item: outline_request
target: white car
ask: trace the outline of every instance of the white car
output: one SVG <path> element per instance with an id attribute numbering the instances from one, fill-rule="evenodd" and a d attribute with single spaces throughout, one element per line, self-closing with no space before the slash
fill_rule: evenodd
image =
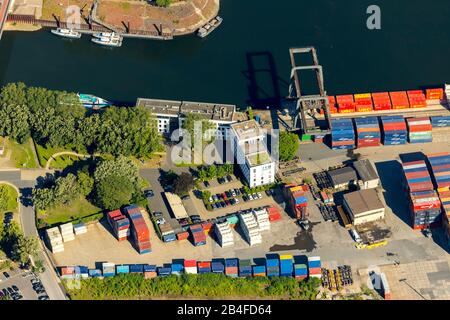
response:
<path id="1" fill-rule="evenodd" d="M 237 198 L 235 198 L 235 204 L 238 204 L 239 203 L 239 199 Z"/>
<path id="2" fill-rule="evenodd" d="M 164 218 L 158 218 L 160 219 L 156 219 L 158 220 L 156 221 L 158 225 L 164 224 L 166 222 Z"/>
<path id="3" fill-rule="evenodd" d="M 259 191 L 257 194 L 257 195 L 259 199 L 262 199 L 262 195 Z"/>
<path id="4" fill-rule="evenodd" d="M 355 229 L 350 229 L 350 232 L 353 239 L 356 243 L 362 243 L 362 239 L 361 238 Z"/>
<path id="5" fill-rule="evenodd" d="M 253 198 L 251 194 L 248 194 L 248 198 L 250 201 L 254 199 Z"/>
<path id="6" fill-rule="evenodd" d="M 211 197 L 213 196 L 209 197 L 209 202 L 212 203 L 214 202 L 213 198 Z"/>
<path id="7" fill-rule="evenodd" d="M 258 199 L 258 195 L 255 193 L 252 194 L 253 199 L 256 199 L 254 200 Z"/>

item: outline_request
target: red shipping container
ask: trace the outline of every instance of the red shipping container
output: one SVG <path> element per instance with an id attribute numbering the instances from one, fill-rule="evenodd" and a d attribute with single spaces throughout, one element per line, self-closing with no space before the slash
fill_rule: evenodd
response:
<path id="1" fill-rule="evenodd" d="M 196 267 L 197 263 L 196 265 L 196 260 L 184 260 L 184 265 L 185 269 L 187 267 Z"/>
<path id="2" fill-rule="evenodd" d="M 444 97 L 444 90 L 441 88 L 437 88 L 435 89 L 427 89 L 426 92 L 426 99 L 429 100 L 442 100 Z"/>
<path id="3" fill-rule="evenodd" d="M 211 266 L 211 262 L 207 261 L 203 262 L 198 262 L 197 264 L 198 268 L 210 268 Z"/>
<path id="4" fill-rule="evenodd" d="M 177 235 L 177 239 L 180 240 L 184 240 L 188 239 L 189 235 L 190 234 L 186 231 L 184 232 L 178 233 Z"/>
<path id="5" fill-rule="evenodd" d="M 309 268 L 308 270 L 309 274 L 315 275 L 320 274 L 322 273 L 321 268 Z"/>

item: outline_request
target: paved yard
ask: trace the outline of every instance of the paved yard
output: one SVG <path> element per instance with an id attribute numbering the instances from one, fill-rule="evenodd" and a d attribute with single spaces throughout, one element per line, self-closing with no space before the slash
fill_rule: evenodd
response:
<path id="1" fill-rule="evenodd" d="M 10 287 L 14 285 L 18 287 L 22 296 L 23 296 L 23 300 L 37 300 L 38 296 L 36 292 L 32 289 L 31 279 L 36 278 L 29 272 L 24 272 L 16 268 L 15 271 L 7 271 L 11 278 L 6 279 L 2 273 L 0 279 L 0 292 L 4 288 Z"/>

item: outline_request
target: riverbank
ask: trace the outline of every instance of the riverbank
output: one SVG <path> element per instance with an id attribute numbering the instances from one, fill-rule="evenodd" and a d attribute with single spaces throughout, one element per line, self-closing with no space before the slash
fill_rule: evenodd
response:
<path id="1" fill-rule="evenodd" d="M 120 32 L 144 34 L 161 32 L 178 36 L 194 33 L 202 26 L 218 15 L 220 7 L 220 0 L 199 0 L 177 1 L 167 8 L 158 7 L 147 3 L 130 0 L 99 0 L 96 15 L 100 21 L 106 25 L 110 26 Z M 65 22 L 65 9 L 69 4 L 58 0 L 44 0 L 42 3 L 42 14 L 35 17 L 41 20 L 54 21 L 54 17 L 58 17 L 61 22 Z M 25 23 L 9 22 L 4 30 L 15 31 L 37 31 L 42 27 Z M 94 1 L 90 0 L 83 2 L 76 0 L 69 3 L 78 6 L 82 9 L 82 14 L 86 19 L 89 15 Z"/>

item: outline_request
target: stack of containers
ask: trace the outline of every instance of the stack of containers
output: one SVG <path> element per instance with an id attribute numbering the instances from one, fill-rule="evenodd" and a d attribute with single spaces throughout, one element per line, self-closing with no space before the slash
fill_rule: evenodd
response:
<path id="1" fill-rule="evenodd" d="M 79 269 L 81 276 L 81 277 L 85 279 L 89 277 L 89 270 L 87 266 L 80 266 Z"/>
<path id="2" fill-rule="evenodd" d="M 102 277 L 102 271 L 98 269 L 89 269 L 89 272 L 88 270 L 89 277 L 95 278 L 98 277 Z"/>
<path id="3" fill-rule="evenodd" d="M 218 243 L 219 243 L 221 247 L 233 246 L 234 244 L 234 239 L 232 231 L 230 226 L 227 221 L 222 223 L 216 223 L 215 227 L 215 231 Z"/>
<path id="4" fill-rule="evenodd" d="M 226 217 L 227 223 L 228 223 L 230 227 L 234 229 L 237 225 L 239 221 L 239 219 L 237 215 L 235 214 L 231 214 L 233 215 L 230 215 Z"/>
<path id="5" fill-rule="evenodd" d="M 280 268 L 279 259 L 273 258 L 267 258 L 266 260 L 266 264 L 267 276 L 272 277 L 279 276 L 280 274 Z"/>
<path id="6" fill-rule="evenodd" d="M 317 143 L 323 143 L 326 136 L 325 134 L 315 134 L 314 137 L 314 142 Z"/>
<path id="7" fill-rule="evenodd" d="M 435 102 L 433 101 L 439 102 L 444 99 L 444 90 L 441 88 L 438 88 L 434 89 L 426 89 L 426 98 L 428 101 Z"/>
<path id="8" fill-rule="evenodd" d="M 238 267 L 238 259 L 234 258 L 228 258 L 230 259 L 225 259 L 225 274 L 228 276 L 234 277 L 238 277 L 239 272 Z"/>
<path id="9" fill-rule="evenodd" d="M 120 210 L 117 210 L 110 212 L 107 214 L 107 218 L 108 222 L 112 229 L 114 234 L 119 241 L 123 241 L 127 240 L 127 239 L 130 234 L 130 223 L 128 218 L 122 214 Z"/>
<path id="10" fill-rule="evenodd" d="M 442 210 L 443 218 L 442 220 L 444 228 L 444 232 L 448 241 L 450 241 L 450 191 L 441 191 L 440 190 L 439 195 L 442 205 Z"/>
<path id="11" fill-rule="evenodd" d="M 317 257 L 308 257 L 308 261 L 309 277 L 312 277 L 321 278 L 322 274 L 321 267 L 321 262 L 320 257 L 316 256 Z"/>
<path id="12" fill-rule="evenodd" d="M 60 270 L 60 278 L 63 279 L 74 279 L 75 277 L 75 267 L 71 266 L 66 266 L 68 267 L 61 267 Z"/>
<path id="13" fill-rule="evenodd" d="M 87 233 L 87 228 L 84 223 L 80 223 L 78 224 L 77 224 L 73 226 L 75 235 L 80 235 L 86 233 Z"/>
<path id="14" fill-rule="evenodd" d="M 384 145 L 403 145 L 407 143 L 407 129 L 405 121 L 403 116 L 385 116 L 381 117 L 383 136 L 383 141 Z"/>
<path id="15" fill-rule="evenodd" d="M 184 269 L 184 265 L 178 262 L 173 262 L 171 266 L 171 274 L 177 275 L 181 275 Z"/>
<path id="16" fill-rule="evenodd" d="M 428 191 L 433 190 L 433 184 L 425 162 L 426 161 L 420 160 L 422 161 L 407 162 L 402 164 L 405 177 L 405 188 L 410 192 Z"/>
<path id="17" fill-rule="evenodd" d="M 146 279 L 155 278 L 157 276 L 156 265 L 144 265 L 144 278 Z"/>
<path id="18" fill-rule="evenodd" d="M 211 262 L 207 261 L 203 262 L 198 261 L 200 262 L 197 262 L 198 272 L 200 274 L 211 273 Z"/>
<path id="19" fill-rule="evenodd" d="M 206 244 L 206 236 L 204 231 L 201 225 L 199 224 L 194 225 L 190 226 L 190 230 L 193 238 L 193 242 L 194 246 L 201 246 Z"/>
<path id="20" fill-rule="evenodd" d="M 439 226 L 442 221 L 441 216 L 441 202 L 436 192 L 434 191 L 422 191 L 420 192 L 412 192 L 410 195 L 411 200 L 411 204 L 412 226 L 414 230 L 421 230 L 425 229 L 429 227 L 434 228 Z"/>
<path id="21" fill-rule="evenodd" d="M 223 274 L 225 270 L 225 267 L 223 263 L 219 261 L 212 261 L 211 263 L 211 267 L 212 273 L 214 273 Z"/>
<path id="22" fill-rule="evenodd" d="M 338 108 L 338 112 L 341 113 L 354 113 L 356 109 L 356 105 L 354 101 L 353 95 L 338 95 L 340 96 L 336 96 L 336 100 Z"/>
<path id="23" fill-rule="evenodd" d="M 266 267 L 263 265 L 257 265 L 253 266 L 253 276 L 256 277 L 265 277 L 266 275 Z"/>
<path id="24" fill-rule="evenodd" d="M 145 210 L 134 205 L 129 205 L 124 210 L 128 215 L 130 219 L 131 225 L 131 235 L 133 239 L 135 246 L 139 254 L 151 253 L 150 233 L 147 225 L 144 219 L 143 212 L 145 215 Z"/>
<path id="25" fill-rule="evenodd" d="M 158 267 L 157 270 L 157 275 L 160 277 L 165 277 L 171 275 L 171 267 L 169 266 L 165 266 L 167 267 Z"/>
<path id="26" fill-rule="evenodd" d="M 366 147 L 379 146 L 381 142 L 381 133 L 378 118 L 376 117 L 369 117 L 365 118 L 355 118 L 356 131 L 357 137 L 357 147 L 359 148 Z"/>
<path id="27" fill-rule="evenodd" d="M 240 215 L 240 222 L 241 230 L 242 230 L 245 237 L 250 246 L 256 245 L 262 243 L 262 237 L 256 220 L 253 214 L 251 213 L 245 213 Z"/>
<path id="28" fill-rule="evenodd" d="M 328 96 L 329 105 L 329 109 L 331 114 L 335 114 L 339 112 L 338 111 L 336 100 L 334 96 Z M 323 109 L 320 109 L 321 114 L 323 114 Z"/>
<path id="29" fill-rule="evenodd" d="M 372 97 L 370 93 L 365 93 L 363 94 L 356 94 L 355 93 L 354 98 L 356 105 L 356 112 L 369 112 L 373 110 L 373 108 Z"/>
<path id="30" fill-rule="evenodd" d="M 450 125 L 450 116 L 435 116 L 431 117 L 431 122 L 433 129 L 436 128 L 449 127 Z"/>
<path id="31" fill-rule="evenodd" d="M 141 264 L 131 264 L 130 266 L 129 264 L 129 269 L 130 273 L 134 273 L 141 274 L 143 273 L 143 265 Z"/>
<path id="32" fill-rule="evenodd" d="M 115 264 L 113 263 L 104 262 L 102 265 L 102 271 L 103 277 L 111 277 L 115 276 Z"/>
<path id="33" fill-rule="evenodd" d="M 49 248 L 52 252 L 53 253 L 63 252 L 64 248 L 63 239 L 59 230 L 58 227 L 53 227 L 55 228 L 50 228 L 46 230 L 46 234 L 50 248 Z"/>
<path id="34" fill-rule="evenodd" d="M 117 276 L 119 274 L 126 274 L 130 273 L 130 270 L 129 265 L 116 265 L 116 272 Z"/>
<path id="35" fill-rule="evenodd" d="M 172 232 L 173 233 L 170 233 L 163 235 L 163 239 L 161 239 L 165 242 L 169 242 L 176 241 L 177 239 L 176 234 Z"/>
<path id="36" fill-rule="evenodd" d="M 184 269 L 186 274 L 197 274 L 197 265 L 196 260 L 184 260 Z"/>
<path id="37" fill-rule="evenodd" d="M 294 214 L 296 219 L 305 219 L 308 215 L 307 208 L 308 204 L 308 200 L 305 192 L 303 186 L 290 185 L 286 185 L 283 190 L 285 199 L 287 204 Z"/>
<path id="38" fill-rule="evenodd" d="M 411 108 L 423 108 L 427 107 L 426 97 L 423 91 L 419 90 L 410 90 L 412 91 L 407 91 L 410 107 Z"/>
<path id="39" fill-rule="evenodd" d="M 391 300 L 392 297 L 391 294 L 390 288 L 385 273 L 381 273 L 380 276 L 380 280 L 383 293 L 383 296 L 385 300 Z"/>
<path id="40" fill-rule="evenodd" d="M 291 255 L 281 255 L 280 258 L 280 276 L 283 276 L 292 277 L 293 269 L 293 256 Z"/>
<path id="41" fill-rule="evenodd" d="M 432 134 L 432 127 L 431 122 L 429 118 L 408 118 L 407 121 L 409 136 L 409 143 L 431 143 L 433 139 Z"/>
<path id="42" fill-rule="evenodd" d="M 383 92 L 379 93 L 373 93 L 372 95 L 374 106 L 374 110 L 377 111 L 381 111 L 388 110 L 392 109 L 392 106 L 389 94 L 388 92 Z"/>
<path id="43" fill-rule="evenodd" d="M 274 205 L 266 209 L 268 213 L 269 219 L 270 222 L 274 222 L 280 220 L 281 220 L 281 216 L 279 208 L 276 206 Z"/>
<path id="44" fill-rule="evenodd" d="M 407 109 L 410 107 L 409 104 L 408 96 L 406 91 L 400 91 L 396 92 L 390 92 L 391 101 L 392 105 L 392 109 Z"/>
<path id="45" fill-rule="evenodd" d="M 203 222 L 201 225 L 206 236 L 211 235 L 214 231 L 214 224 L 211 222 Z"/>
<path id="46" fill-rule="evenodd" d="M 355 134 L 353 124 L 351 119 L 331 119 L 331 146 L 333 150 L 346 149 L 355 149 Z"/>
<path id="47" fill-rule="evenodd" d="M 428 160 L 430 164 L 431 170 L 433 175 L 435 188 L 439 191 L 450 191 L 450 153 L 439 153 L 437 154 L 431 154 L 427 155 Z"/>
<path id="48" fill-rule="evenodd" d="M 251 260 L 243 259 L 245 260 L 240 260 L 239 265 L 239 276 L 242 277 L 248 277 L 252 275 L 252 265 Z"/>
<path id="49" fill-rule="evenodd" d="M 304 264 L 295 264 L 294 267 L 294 275 L 295 279 L 299 280 L 303 280 L 307 278 L 308 276 L 308 267 Z"/>
<path id="50" fill-rule="evenodd" d="M 258 225 L 260 231 L 269 231 L 270 229 L 270 225 L 269 216 L 266 210 L 264 209 L 257 210 L 255 209 L 254 208 L 253 213 L 254 215 Z"/>
<path id="51" fill-rule="evenodd" d="M 180 241 L 187 240 L 189 236 L 189 232 L 185 231 L 179 233 L 178 232 L 176 236 L 178 241 Z"/>
<path id="52" fill-rule="evenodd" d="M 64 242 L 73 241 L 75 238 L 74 230 L 73 228 L 73 224 L 71 223 L 67 223 L 59 226 L 59 227 L 63 241 Z"/>

